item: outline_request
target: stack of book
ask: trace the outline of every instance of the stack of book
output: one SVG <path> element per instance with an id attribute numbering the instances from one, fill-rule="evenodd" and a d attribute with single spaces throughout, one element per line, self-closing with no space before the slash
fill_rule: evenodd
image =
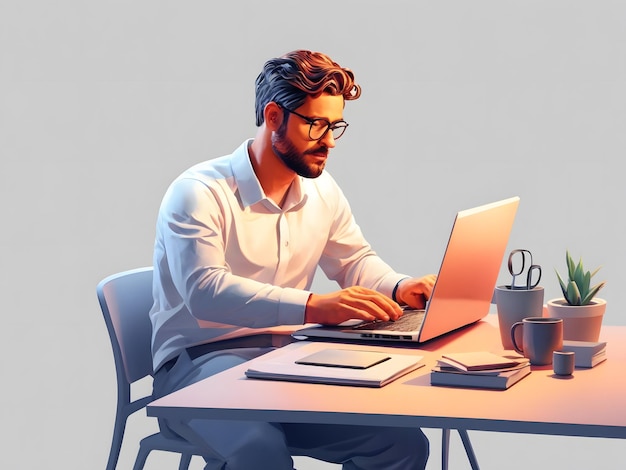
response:
<path id="1" fill-rule="evenodd" d="M 582 368 L 589 368 L 593 367 L 606 359 L 606 342 L 590 342 L 584 341 L 564 340 L 563 343 L 562 351 L 571 351 L 575 353 L 575 366 Z"/>
<path id="2" fill-rule="evenodd" d="M 529 359 L 517 356 L 504 356 L 484 351 L 463 352 L 444 354 L 438 361 L 436 366 L 430 371 L 430 385 L 449 386 L 506 390 L 531 372 Z"/>

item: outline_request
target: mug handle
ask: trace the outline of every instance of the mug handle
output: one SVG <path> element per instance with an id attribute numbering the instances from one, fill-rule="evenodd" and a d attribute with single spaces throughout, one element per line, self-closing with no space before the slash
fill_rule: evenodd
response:
<path id="1" fill-rule="evenodd" d="M 511 330 L 511 338 L 514 348 L 519 354 L 524 355 L 523 351 L 518 345 L 516 342 L 515 332 L 518 327 L 523 326 L 523 322 L 517 322 L 512 325 Z M 522 330 L 522 335 L 523 333 L 523 328 Z"/>

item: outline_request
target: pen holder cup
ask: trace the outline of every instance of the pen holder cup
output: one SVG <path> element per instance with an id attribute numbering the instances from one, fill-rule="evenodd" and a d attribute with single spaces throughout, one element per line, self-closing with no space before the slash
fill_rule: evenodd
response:
<path id="1" fill-rule="evenodd" d="M 525 318 L 530 317 L 543 317 L 544 289 L 541 285 L 530 289 L 512 289 L 508 286 L 502 285 L 495 288 L 495 300 L 501 340 L 504 349 L 509 350 L 515 349 L 511 338 L 511 328 L 515 323 L 520 322 Z"/>

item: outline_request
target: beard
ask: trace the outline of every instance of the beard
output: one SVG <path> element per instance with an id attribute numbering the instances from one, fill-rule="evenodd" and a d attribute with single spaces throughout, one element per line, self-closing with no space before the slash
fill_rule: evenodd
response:
<path id="1" fill-rule="evenodd" d="M 291 140 L 286 137 L 286 133 L 282 128 L 272 135 L 272 149 L 275 153 L 288 168 L 300 176 L 308 178 L 316 178 L 321 175 L 325 167 L 325 160 L 321 163 L 306 163 L 306 154 L 328 154 L 328 147 L 321 145 L 313 149 L 303 152 L 298 151 Z"/>

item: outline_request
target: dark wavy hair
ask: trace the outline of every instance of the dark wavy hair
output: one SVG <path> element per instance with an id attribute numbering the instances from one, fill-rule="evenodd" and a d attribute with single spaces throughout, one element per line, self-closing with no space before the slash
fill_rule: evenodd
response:
<path id="1" fill-rule="evenodd" d="M 264 123 L 264 109 L 267 104 L 272 101 L 291 109 L 300 107 L 308 96 L 316 97 L 324 93 L 343 96 L 345 100 L 356 100 L 361 94 L 361 87 L 355 83 L 354 75 L 351 70 L 340 66 L 325 54 L 306 50 L 295 50 L 280 57 L 268 60 L 265 64 L 255 83 L 256 99 L 255 106 L 257 127 Z"/>

